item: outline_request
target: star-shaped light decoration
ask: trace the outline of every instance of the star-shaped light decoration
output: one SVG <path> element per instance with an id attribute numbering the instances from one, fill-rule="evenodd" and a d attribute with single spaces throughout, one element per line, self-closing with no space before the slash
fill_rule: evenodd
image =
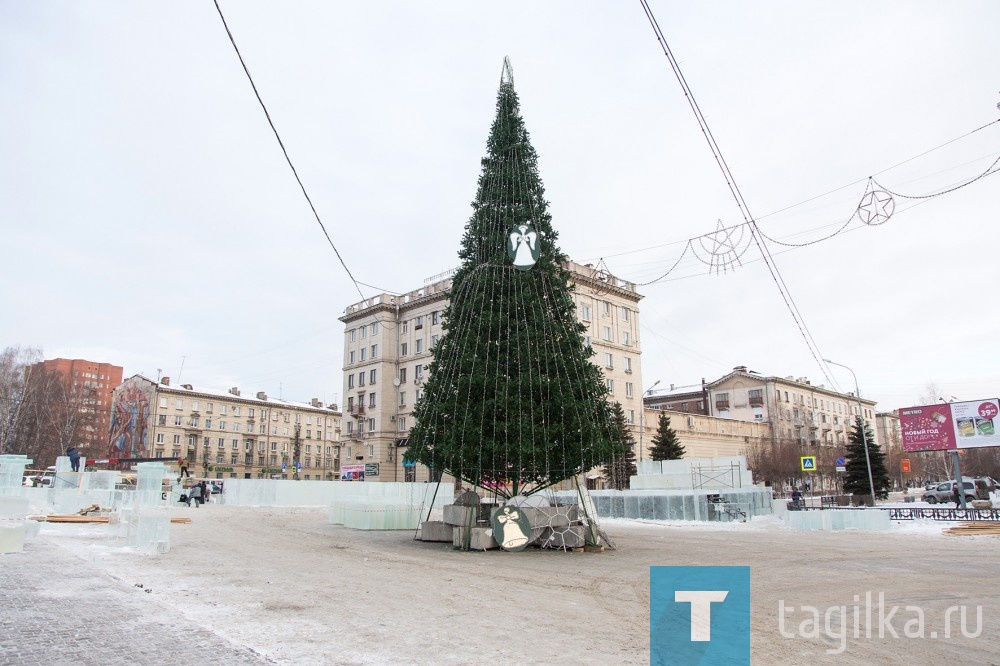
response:
<path id="1" fill-rule="evenodd" d="M 864 195 L 860 203 L 857 211 L 860 219 L 864 224 L 872 226 L 877 226 L 887 222 L 894 212 L 895 203 L 892 195 L 883 190 L 872 190 Z"/>

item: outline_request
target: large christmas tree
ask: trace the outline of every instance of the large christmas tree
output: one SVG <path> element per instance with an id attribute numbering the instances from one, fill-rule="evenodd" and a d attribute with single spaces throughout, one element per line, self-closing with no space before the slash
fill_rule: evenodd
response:
<path id="1" fill-rule="evenodd" d="M 564 255 L 559 248 L 538 171 L 537 157 L 522 119 L 509 65 L 506 60 L 471 217 L 466 226 L 459 253 L 461 264 L 452 280 L 449 305 L 444 314 L 444 334 L 435 347 L 428 380 L 415 409 L 407 457 L 475 485 L 494 488 L 501 497 L 532 493 L 615 458 L 621 451 L 620 438 L 615 437 L 603 375 L 588 359 L 592 353 L 582 335 L 586 328 L 577 321 Z"/>
<path id="2" fill-rule="evenodd" d="M 849 435 L 849 441 L 846 454 L 846 472 L 843 486 L 845 493 L 868 497 L 872 495 L 872 485 L 869 481 L 868 468 L 869 461 L 871 466 L 871 475 L 875 488 L 876 499 L 888 499 L 890 483 L 885 461 L 885 455 L 867 424 L 863 424 L 861 417 L 855 417 L 855 423 Z M 865 448 L 867 442 L 868 456 L 866 461 Z"/>

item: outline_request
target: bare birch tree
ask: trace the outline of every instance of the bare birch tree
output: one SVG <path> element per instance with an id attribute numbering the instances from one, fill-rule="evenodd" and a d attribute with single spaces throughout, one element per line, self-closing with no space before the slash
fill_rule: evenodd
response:
<path id="1" fill-rule="evenodd" d="M 24 435 L 26 417 L 31 405 L 27 391 L 26 372 L 28 366 L 41 360 L 41 350 L 37 348 L 15 346 L 6 348 L 0 355 L 0 454 L 12 454 L 25 453 L 21 439 Z"/>

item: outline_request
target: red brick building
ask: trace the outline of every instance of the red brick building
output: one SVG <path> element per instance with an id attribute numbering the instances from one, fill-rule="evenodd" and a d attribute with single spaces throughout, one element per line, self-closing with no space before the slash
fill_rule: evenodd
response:
<path id="1" fill-rule="evenodd" d="M 113 390 L 123 382 L 123 368 L 115 365 L 79 359 L 68 359 L 58 358 L 40 362 L 29 367 L 29 373 L 33 370 L 58 373 L 63 379 L 67 394 L 79 404 L 79 411 L 89 417 L 76 445 L 84 455 L 90 458 L 104 455 L 110 431 Z"/>

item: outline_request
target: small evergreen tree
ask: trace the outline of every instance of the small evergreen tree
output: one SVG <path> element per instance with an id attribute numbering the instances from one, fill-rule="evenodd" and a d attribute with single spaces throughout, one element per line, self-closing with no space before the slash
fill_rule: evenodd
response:
<path id="1" fill-rule="evenodd" d="M 843 485 L 844 492 L 862 496 L 871 496 L 872 492 L 868 474 L 868 462 L 870 461 L 872 478 L 875 488 L 876 499 L 888 499 L 890 482 L 885 463 L 885 455 L 867 424 L 863 424 L 861 417 L 856 417 L 854 425 L 850 433 L 846 456 L 846 472 Z M 866 461 L 865 448 L 866 441 L 868 449 L 868 458 Z"/>
<path id="2" fill-rule="evenodd" d="M 630 488 L 630 477 L 637 474 L 636 460 L 634 450 L 634 438 L 625 419 L 624 411 L 620 403 L 615 402 L 613 406 L 613 429 L 617 447 L 621 452 L 604 466 L 603 474 L 608 483 L 609 487 L 618 490 L 624 490 Z"/>
<path id="3" fill-rule="evenodd" d="M 670 425 L 670 417 L 665 412 L 661 411 L 659 417 L 657 431 L 652 440 L 652 444 L 649 450 L 651 459 L 655 461 L 674 460 L 679 460 L 685 455 L 686 449 L 680 442 L 676 433 Z"/>

